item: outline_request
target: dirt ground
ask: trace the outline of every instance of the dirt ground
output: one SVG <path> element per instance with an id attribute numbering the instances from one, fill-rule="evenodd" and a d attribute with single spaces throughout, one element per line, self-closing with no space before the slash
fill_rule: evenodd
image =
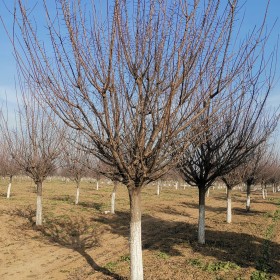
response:
<path id="1" fill-rule="evenodd" d="M 58 179 L 47 180 L 43 187 L 43 206 L 44 224 L 40 229 L 34 226 L 36 195 L 34 185 L 29 179 L 15 178 L 12 188 L 12 195 L 10 199 L 6 198 L 7 179 L 0 179 L 0 280 L 42 279 L 129 279 L 129 205 L 127 192 L 124 186 L 118 186 L 116 201 L 116 215 L 104 213 L 110 209 L 110 196 L 113 186 L 106 182 L 101 182 L 99 190 L 95 190 L 95 182 L 85 181 L 81 183 L 80 205 L 74 206 L 75 187 L 72 182 L 64 182 Z M 210 195 L 206 201 L 206 245 L 199 245 L 197 241 L 198 193 L 196 188 L 180 188 L 176 191 L 174 186 L 164 187 L 158 197 L 155 186 L 148 186 L 142 193 L 143 220 L 142 225 L 144 272 L 144 279 L 186 279 L 226 279 L 250 279 L 254 280 L 271 279 L 280 279 L 280 193 L 273 194 L 269 189 L 267 200 L 263 200 L 260 191 L 252 192 L 251 213 L 245 213 L 245 193 L 238 190 L 233 192 L 233 224 L 226 224 L 226 195 L 224 189 L 210 191 Z"/>

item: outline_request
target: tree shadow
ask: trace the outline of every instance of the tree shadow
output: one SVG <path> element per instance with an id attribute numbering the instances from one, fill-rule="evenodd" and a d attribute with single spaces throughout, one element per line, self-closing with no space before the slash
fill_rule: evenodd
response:
<path id="1" fill-rule="evenodd" d="M 102 211 L 104 209 L 105 205 L 104 203 L 89 202 L 85 202 L 83 201 L 84 202 L 79 202 L 78 205 L 79 206 L 87 208 L 90 208 L 94 209 L 98 211 Z"/>
<path id="2" fill-rule="evenodd" d="M 211 212 L 220 213 L 226 212 L 226 206 L 222 207 L 213 207 L 209 205 L 208 206 L 206 201 L 205 210 L 206 212 L 211 211 Z M 197 209 L 198 209 L 198 203 L 184 202 L 183 201 L 182 205 L 188 208 Z"/>
<path id="3" fill-rule="evenodd" d="M 36 209 L 35 209 L 30 205 L 28 205 L 28 206 L 20 208 L 16 208 L 11 210 L 3 210 L 4 213 L 13 216 L 18 216 L 27 219 L 29 223 L 28 222 L 28 226 L 34 227 L 36 224 L 36 218 L 35 220 L 36 214 Z"/>
<path id="4" fill-rule="evenodd" d="M 171 215 L 178 215 L 186 217 L 190 217 L 190 215 L 189 214 L 182 211 L 180 211 L 170 206 L 168 206 L 164 208 L 159 210 L 162 214 L 163 213 Z"/>
<path id="5" fill-rule="evenodd" d="M 265 211 L 258 211 L 251 208 L 248 212 L 245 208 L 245 201 L 244 204 L 244 208 L 236 207 L 234 205 L 234 200 L 232 210 L 234 215 L 244 215 L 244 214 L 248 216 L 258 215 L 262 215 L 266 213 Z M 209 205 L 208 206 L 206 201 L 205 210 L 207 212 L 212 212 L 220 214 L 222 213 L 226 213 L 227 209 L 226 204 L 226 199 L 224 199 L 225 203 L 225 206 L 219 207 L 213 207 Z M 183 202 L 182 205 L 186 206 L 186 207 L 194 209 L 198 209 L 198 204 L 194 203 L 187 202 Z"/>
<path id="6" fill-rule="evenodd" d="M 269 269 L 268 272 L 280 275 L 280 245 L 269 240 L 244 233 L 230 232 L 230 225 L 225 224 L 224 231 L 219 231 L 206 227 L 206 244 L 202 245 L 197 243 L 197 225 L 183 222 L 172 221 L 168 221 L 148 215 L 144 214 L 142 218 L 142 245 L 144 249 L 160 251 L 176 256 L 182 256 L 181 248 L 186 247 L 191 247 L 194 252 L 198 252 L 203 255 L 215 257 L 217 260 L 233 262 L 243 268 L 254 267 L 259 270 L 259 263 L 263 257 L 262 250 L 269 248 L 269 260 L 267 260 Z M 116 215 L 108 216 L 96 220 L 99 222 L 105 224 L 111 228 L 112 233 L 120 235 L 128 238 L 129 232 L 129 213 L 117 212 Z"/>
<path id="7" fill-rule="evenodd" d="M 267 212 L 263 211 L 259 211 L 252 209 L 252 206 L 248 212 L 245 208 L 246 207 L 242 208 L 238 207 L 233 207 L 233 214 L 235 215 L 239 215 L 244 216 L 242 215 L 250 216 L 259 215 L 263 215 Z"/>
<path id="8" fill-rule="evenodd" d="M 253 200 L 254 205 L 255 203 L 262 204 L 266 204 L 278 206 L 280 205 L 280 197 L 269 197 L 269 195 L 266 199 L 262 199 L 262 198 L 255 200 Z"/>
<path id="9" fill-rule="evenodd" d="M 105 275 L 117 279 L 122 280 L 127 278 L 121 276 L 108 270 L 107 268 L 99 266 L 94 260 L 85 250 L 98 246 L 97 234 L 95 230 L 91 224 L 82 218 L 71 218 L 67 217 L 66 219 L 56 219 L 52 221 L 49 221 L 41 227 L 39 229 L 50 241 L 58 244 L 64 247 L 72 249 L 79 253 L 87 262 L 94 271 L 100 272 Z"/>
<path id="10" fill-rule="evenodd" d="M 55 200 L 65 202 L 69 202 L 71 204 L 75 203 L 74 202 L 74 196 L 66 195 L 61 196 L 63 195 L 56 195 L 58 196 L 53 196 L 52 199 Z"/>

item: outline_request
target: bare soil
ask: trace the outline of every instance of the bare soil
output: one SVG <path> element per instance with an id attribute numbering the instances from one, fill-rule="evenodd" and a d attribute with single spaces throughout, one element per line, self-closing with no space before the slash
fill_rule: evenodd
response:
<path id="1" fill-rule="evenodd" d="M 44 225 L 38 229 L 34 224 L 36 196 L 35 187 L 31 180 L 24 178 L 16 178 L 12 187 L 11 198 L 6 200 L 7 179 L 0 179 L 0 280 L 42 279 L 129 279 L 129 206 L 127 190 L 122 186 L 118 187 L 116 198 L 116 215 L 104 213 L 110 209 L 110 197 L 113 186 L 105 181 L 100 184 L 99 190 L 95 190 L 96 182 L 82 181 L 79 205 L 74 205 L 76 191 L 73 183 L 57 179 L 47 180 L 43 187 L 43 207 Z M 199 245 L 197 241 L 198 193 L 196 188 L 175 189 L 175 185 L 164 188 L 159 196 L 156 195 L 156 186 L 149 186 L 143 190 L 142 197 L 143 218 L 142 227 L 144 270 L 144 279 L 204 279 L 233 279 L 237 280 L 246 279 L 280 279 L 280 193 L 273 194 L 270 189 L 267 199 L 263 201 L 260 190 L 252 193 L 251 210 L 248 214 L 245 210 L 246 194 L 238 190 L 233 192 L 233 224 L 226 224 L 226 198 L 225 189 L 210 191 L 210 195 L 206 200 L 206 245 Z"/>

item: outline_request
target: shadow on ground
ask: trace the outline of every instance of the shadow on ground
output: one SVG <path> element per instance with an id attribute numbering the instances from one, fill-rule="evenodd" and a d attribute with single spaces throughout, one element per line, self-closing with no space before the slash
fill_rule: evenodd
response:
<path id="1" fill-rule="evenodd" d="M 49 241 L 60 245 L 61 246 L 74 250 L 80 254 L 87 262 L 94 271 L 100 272 L 105 275 L 114 278 L 112 279 L 123 280 L 128 279 L 112 272 L 106 268 L 98 265 L 95 261 L 85 250 L 91 249 L 98 246 L 98 242 L 97 238 L 98 234 L 95 227 L 96 223 L 89 222 L 81 217 L 70 218 L 69 216 L 65 216 L 50 220 L 47 219 L 42 226 L 36 226 L 35 221 L 36 211 L 30 206 L 21 209 L 17 208 L 14 210 L 7 212 L 6 214 L 14 215 L 22 217 L 28 220 L 29 223 L 25 225 L 21 225 L 21 230 L 32 228 L 41 232 L 43 236 L 47 237 Z"/>
<path id="2" fill-rule="evenodd" d="M 267 239 L 259 238 L 255 236 L 243 233 L 230 232 L 230 225 L 225 224 L 224 231 L 217 231 L 210 229 L 206 229 L 206 245 L 201 245 L 197 243 L 197 226 L 192 224 L 181 222 L 164 220 L 148 215 L 143 215 L 142 222 L 142 231 L 143 249 L 154 250 L 161 251 L 174 256 L 182 255 L 180 248 L 187 247 L 191 247 L 194 252 L 198 252 L 203 255 L 215 257 L 220 261 L 228 261 L 233 262 L 243 268 L 250 267 L 258 268 L 258 263 L 263 257 L 263 250 L 269 250 L 269 259 L 265 260 L 267 263 L 269 272 L 280 275 L 280 245 Z M 129 214 L 124 212 L 116 212 L 116 215 L 108 216 L 93 220 L 109 226 L 114 234 L 122 235 L 128 238 L 129 230 Z"/>
<path id="3" fill-rule="evenodd" d="M 170 255 L 178 256 L 182 255 L 181 248 L 191 248 L 194 252 L 198 252 L 202 255 L 215 257 L 219 261 L 226 261 L 233 262 L 244 268 L 250 267 L 258 269 L 260 261 L 265 261 L 268 272 L 280 275 L 280 245 L 270 240 L 243 233 L 231 232 L 229 223 L 224 225 L 224 231 L 217 231 L 210 228 L 206 228 L 206 245 L 201 245 L 197 243 L 197 225 L 188 223 L 175 221 L 167 221 L 150 215 L 144 214 L 142 218 L 142 239 L 143 249 L 161 251 Z M 86 251 L 99 245 L 96 239 L 97 234 L 94 225 L 97 223 L 105 225 L 110 228 L 111 233 L 129 238 L 129 213 L 125 212 L 117 211 L 115 215 L 99 215 L 90 221 L 80 218 L 60 218 L 47 221 L 39 230 L 51 241 L 74 250 L 84 257 L 90 266 L 96 271 L 100 271 L 105 275 L 113 277 L 115 279 L 126 279 L 121 276 L 112 272 L 105 268 L 98 265 Z M 17 210 L 14 214 L 25 217 L 31 222 L 35 213 L 31 210 L 25 211 Z M 240 211 L 240 215 L 245 214 L 245 210 Z M 267 259 L 263 260 L 264 254 Z"/>
<path id="4" fill-rule="evenodd" d="M 57 243 L 62 246 L 72 249 L 79 253 L 85 259 L 92 269 L 112 278 L 122 280 L 127 279 L 117 274 L 112 272 L 106 268 L 98 265 L 94 260 L 86 251 L 87 249 L 91 249 L 98 246 L 98 241 L 96 237 L 98 235 L 93 225 L 82 218 L 69 218 L 64 219 L 57 219 L 52 221 L 48 221 L 48 223 L 38 229 L 51 241 Z"/>

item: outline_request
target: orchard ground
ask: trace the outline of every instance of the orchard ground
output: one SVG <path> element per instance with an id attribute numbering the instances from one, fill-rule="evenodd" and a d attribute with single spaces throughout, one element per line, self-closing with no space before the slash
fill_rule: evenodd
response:
<path id="1" fill-rule="evenodd" d="M 37 279 L 129 279 L 129 204 L 127 191 L 124 186 L 118 186 L 116 197 L 116 215 L 105 212 L 110 210 L 110 200 L 113 185 L 104 180 L 97 191 L 95 181 L 83 181 L 81 185 L 79 205 L 74 205 L 76 189 L 73 183 L 55 179 L 45 181 L 43 188 L 43 211 L 44 221 L 41 229 L 34 226 L 36 196 L 35 187 L 30 179 L 17 177 L 14 181 L 10 199 L 6 198 L 8 179 L 0 179 L 0 280 Z M 225 189 L 210 190 L 210 195 L 206 200 L 206 245 L 198 245 L 197 240 L 198 194 L 197 188 L 180 188 L 176 191 L 174 186 L 163 187 L 159 196 L 156 195 L 156 185 L 146 187 L 142 193 L 142 229 L 144 272 L 144 279 L 181 279 L 185 280 L 192 279 L 237 279 L 280 279 L 280 193 L 273 193 L 269 188 L 267 200 L 263 200 L 261 191 L 252 191 L 251 213 L 245 212 L 246 194 L 238 190 L 233 191 L 233 224 L 226 224 L 226 196 Z"/>

